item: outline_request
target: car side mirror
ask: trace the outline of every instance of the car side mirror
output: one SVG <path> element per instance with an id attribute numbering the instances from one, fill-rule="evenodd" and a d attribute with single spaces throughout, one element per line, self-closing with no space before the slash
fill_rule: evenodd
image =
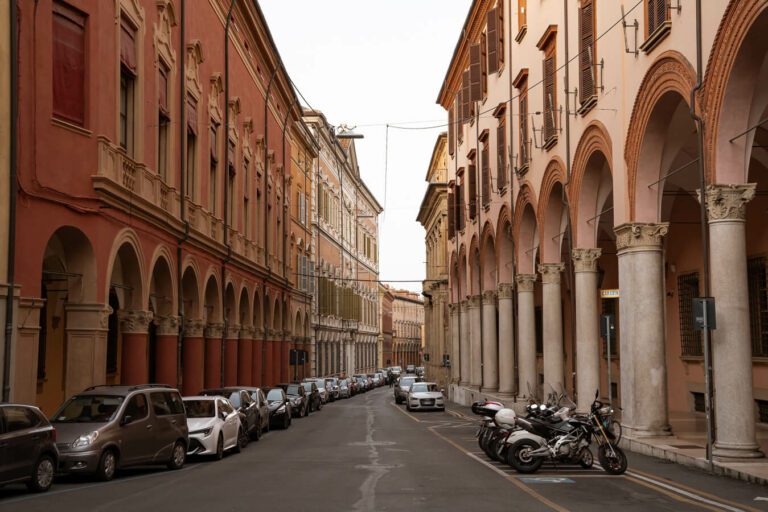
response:
<path id="1" fill-rule="evenodd" d="M 134 420 L 133 416 L 129 415 L 124 415 L 120 423 L 122 426 L 127 425 L 133 422 Z"/>
<path id="2" fill-rule="evenodd" d="M 223 421 L 225 421 L 227 419 L 228 415 L 225 411 L 220 411 L 220 416 Z"/>

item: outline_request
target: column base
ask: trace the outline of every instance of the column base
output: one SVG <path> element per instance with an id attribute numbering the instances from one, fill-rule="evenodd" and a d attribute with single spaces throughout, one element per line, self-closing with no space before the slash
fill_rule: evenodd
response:
<path id="1" fill-rule="evenodd" d="M 668 425 L 660 428 L 634 427 L 622 424 L 622 428 L 625 429 L 626 434 L 630 437 L 639 438 L 663 437 L 672 436 L 671 428 Z"/>
<path id="2" fill-rule="evenodd" d="M 765 455 L 760 450 L 758 444 L 752 443 L 741 445 L 726 443 L 721 443 L 715 442 L 713 449 L 713 457 L 717 460 L 730 462 L 734 462 L 740 459 L 750 460 L 764 457 Z"/>
<path id="3" fill-rule="evenodd" d="M 493 387 L 489 388 L 485 387 L 483 387 L 479 390 L 486 393 L 491 393 L 495 394 L 499 391 L 497 387 Z"/>

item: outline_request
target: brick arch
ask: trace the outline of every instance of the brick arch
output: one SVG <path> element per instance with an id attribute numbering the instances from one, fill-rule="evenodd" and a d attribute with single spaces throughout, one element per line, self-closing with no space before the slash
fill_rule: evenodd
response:
<path id="1" fill-rule="evenodd" d="M 517 197 L 513 222 L 513 239 L 517 241 L 515 266 L 523 273 L 531 273 L 535 272 L 532 262 L 532 258 L 530 258 L 530 266 L 528 261 L 533 252 L 533 246 L 535 234 L 538 229 L 538 220 L 536 215 L 537 207 L 537 202 L 535 194 L 531 185 L 526 181 L 522 186 Z M 527 211 L 530 219 L 531 217 L 532 226 L 524 226 Z M 527 250 L 532 252 L 527 254 Z M 524 228 L 526 232 L 524 236 Z"/>
<path id="2" fill-rule="evenodd" d="M 627 189 L 630 221 L 634 221 L 636 213 L 636 187 L 639 161 L 643 140 L 654 109 L 658 101 L 666 94 L 670 92 L 676 92 L 687 101 L 696 82 L 696 75 L 693 67 L 687 59 L 680 53 L 676 51 L 668 51 L 661 54 L 646 73 L 640 85 L 635 101 L 626 136 L 624 156 L 627 167 Z"/>
<path id="3" fill-rule="evenodd" d="M 551 159 L 546 168 L 542 180 L 537 215 L 539 230 L 539 253 L 543 256 L 542 262 L 548 262 L 543 258 L 547 258 L 547 247 L 553 243 L 552 238 L 559 233 L 559 225 L 555 228 L 547 225 L 547 220 L 548 216 L 555 212 L 551 210 L 556 207 L 552 202 L 552 198 L 553 192 L 558 184 L 567 192 L 566 176 L 564 171 L 565 167 L 562 161 L 557 156 Z M 560 261 L 560 251 L 558 251 L 556 257 L 552 262 Z M 555 198 L 559 203 L 562 198 Z M 564 204 L 559 208 L 565 208 Z"/>
<path id="4" fill-rule="evenodd" d="M 496 243 L 498 282 L 502 284 L 512 283 L 514 278 L 514 244 L 512 236 L 512 218 L 508 206 L 504 205 L 500 210 L 496 226 Z"/>
<path id="5" fill-rule="evenodd" d="M 482 290 L 495 290 L 497 282 L 497 263 L 496 244 L 494 228 L 491 222 L 486 221 L 481 234 L 480 243 L 480 261 Z"/>
<path id="6" fill-rule="evenodd" d="M 725 108 L 727 89 L 742 46 L 756 21 L 768 11 L 768 0 L 730 0 L 717 31 L 707 64 L 703 88 L 701 92 L 701 104 L 706 115 L 704 159 L 707 177 L 710 182 L 717 181 L 716 174 L 719 167 L 717 160 L 720 122 L 722 113 Z"/>

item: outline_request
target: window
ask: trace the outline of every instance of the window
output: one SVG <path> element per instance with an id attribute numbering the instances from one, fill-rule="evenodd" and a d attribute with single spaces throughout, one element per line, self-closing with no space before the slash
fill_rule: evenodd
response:
<path id="1" fill-rule="evenodd" d="M 126 407 L 125 411 L 124 418 L 130 416 L 134 421 L 136 420 L 145 418 L 148 414 L 148 408 L 146 398 L 143 393 L 138 393 L 131 398 Z"/>
<path id="2" fill-rule="evenodd" d="M 121 31 L 120 54 L 121 61 L 120 76 L 119 137 L 120 146 L 124 149 L 129 156 L 134 156 L 134 133 L 135 111 L 135 93 L 137 77 L 137 60 L 135 36 L 137 30 L 125 18 L 121 18 Z"/>
<path id="3" fill-rule="evenodd" d="M 150 399 L 154 413 L 157 416 L 171 415 L 172 413 L 170 405 L 166 399 L 166 393 L 160 392 L 154 392 L 150 394 Z"/>
<path id="4" fill-rule="evenodd" d="M 455 198 L 455 186 L 451 184 L 448 194 L 447 198 L 448 208 L 448 224 L 447 228 L 448 232 L 448 238 L 450 239 L 454 238 L 455 234 L 456 209 Z"/>
<path id="5" fill-rule="evenodd" d="M 476 197 L 477 199 L 476 166 L 473 159 L 468 166 L 468 190 L 469 212 L 469 218 L 474 220 L 476 216 L 477 212 Z"/>
<path id="6" fill-rule="evenodd" d="M 469 82 L 469 118 L 475 116 L 475 102 L 482 100 L 484 95 L 484 88 L 483 83 L 485 82 L 484 77 L 483 50 L 480 44 L 473 44 L 470 48 L 469 55 L 470 59 Z"/>
<path id="7" fill-rule="evenodd" d="M 706 407 L 705 394 L 700 392 L 692 392 L 691 394 L 693 399 L 694 411 L 697 412 L 702 412 L 702 413 L 706 412 Z"/>
<path id="8" fill-rule="evenodd" d="M 52 40 L 52 75 L 53 115 L 59 118 L 83 127 L 85 123 L 85 36 L 86 15 L 70 7 L 62 2 L 56 1 L 53 5 Z"/>
<path id="9" fill-rule="evenodd" d="M 40 418 L 32 411 L 26 407 L 8 406 L 2 409 L 5 419 L 5 433 L 9 433 L 32 428 L 40 423 Z"/>
<path id="10" fill-rule="evenodd" d="M 748 259 L 748 286 L 750 313 L 750 326 L 753 357 L 768 357 L 768 257 L 757 257 Z"/>
<path id="11" fill-rule="evenodd" d="M 497 147 L 497 186 L 500 191 L 506 187 L 507 183 L 507 169 L 506 146 L 506 133 L 505 118 L 503 114 L 498 117 L 497 135 L 496 139 Z"/>
<path id="12" fill-rule="evenodd" d="M 487 65 L 489 73 L 497 73 L 501 67 L 504 61 L 504 17 L 503 0 L 495 8 L 490 10 L 487 15 L 487 40 L 488 60 Z"/>
<path id="13" fill-rule="evenodd" d="M 491 200 L 491 180 L 489 160 L 489 151 L 487 133 L 486 134 L 486 138 L 482 141 L 481 160 L 481 170 L 482 174 L 481 178 L 482 194 L 482 203 L 484 208 L 489 207 Z"/>
<path id="14" fill-rule="evenodd" d="M 668 0 L 646 0 L 647 32 L 646 37 L 649 37 L 662 27 L 664 26 L 666 21 L 668 21 L 669 11 L 667 7 Z"/>
<path id="15" fill-rule="evenodd" d="M 243 233 L 247 239 L 250 239 L 250 222 L 249 224 L 250 216 L 249 202 L 250 186 L 250 163 L 248 159 L 244 159 L 243 166 L 243 198 L 242 227 Z"/>
<path id="16" fill-rule="evenodd" d="M 543 73 L 543 103 L 544 107 L 543 132 L 543 146 L 548 149 L 556 143 L 556 119 L 557 105 L 555 37 L 551 36 L 544 48 Z"/>
<path id="17" fill-rule="evenodd" d="M 527 27 L 527 0 L 518 0 L 518 35 L 516 38 L 517 42 L 521 41 L 525 34 Z"/>
<path id="18" fill-rule="evenodd" d="M 481 80 L 482 99 L 486 99 L 488 88 L 488 35 L 487 32 L 481 35 L 480 46 L 480 58 Z"/>
<path id="19" fill-rule="evenodd" d="M 184 192 L 187 197 L 194 198 L 194 193 L 196 185 L 197 151 L 197 103 L 191 96 L 187 101 L 187 111 L 186 118 L 187 128 L 186 141 L 185 180 L 185 188 Z"/>
<path id="20" fill-rule="evenodd" d="M 595 24 L 594 0 L 582 0 L 579 12 L 579 93 L 580 104 L 585 107 L 594 102 L 594 97 L 596 94 L 596 41 L 594 36 Z"/>
<path id="21" fill-rule="evenodd" d="M 157 153 L 157 168 L 159 176 L 166 182 L 168 178 L 169 154 L 168 141 L 169 143 L 170 114 L 168 96 L 169 98 L 169 68 L 161 61 L 159 65 L 158 76 L 158 130 Z"/>
<path id="22" fill-rule="evenodd" d="M 234 226 L 235 214 L 235 199 L 234 195 L 235 189 L 235 179 L 236 173 L 235 152 L 236 150 L 234 142 L 229 141 L 228 148 L 228 160 L 227 165 L 228 169 L 227 176 L 227 216 L 229 226 Z"/>
<path id="23" fill-rule="evenodd" d="M 756 400 L 756 402 L 758 409 L 757 421 L 761 423 L 768 423 L 768 400 Z"/>
<path id="24" fill-rule="evenodd" d="M 703 355 L 701 331 L 694 329 L 693 310 L 693 299 L 699 296 L 699 276 L 698 272 L 693 272 L 679 275 L 678 280 L 679 317 L 680 329 L 681 351 L 682 356 L 699 356 Z"/>
<path id="25" fill-rule="evenodd" d="M 218 158 L 217 146 L 218 126 L 215 121 L 211 120 L 210 131 L 210 158 L 209 181 L 209 190 L 208 207 L 210 212 L 215 215 L 217 214 L 217 180 Z"/>

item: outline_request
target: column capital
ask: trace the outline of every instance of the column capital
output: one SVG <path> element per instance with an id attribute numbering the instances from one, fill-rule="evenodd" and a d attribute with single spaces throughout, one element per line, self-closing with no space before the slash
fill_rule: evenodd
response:
<path id="1" fill-rule="evenodd" d="M 183 326 L 184 330 L 184 336 L 190 338 L 198 338 L 203 337 L 203 334 L 205 326 L 205 322 L 201 319 L 186 319 Z"/>
<path id="2" fill-rule="evenodd" d="M 163 336 L 173 336 L 178 334 L 179 322 L 179 316 L 168 315 L 170 316 L 155 316 L 154 321 L 156 328 L 156 334 Z"/>
<path id="3" fill-rule="evenodd" d="M 462 310 L 466 311 L 468 307 L 468 300 L 465 299 L 465 300 L 460 301 L 459 306 L 461 312 Z"/>
<path id="4" fill-rule="evenodd" d="M 467 303 L 467 307 L 471 309 L 480 307 L 482 303 L 482 296 L 480 295 L 473 295 L 468 298 Z"/>
<path id="5" fill-rule="evenodd" d="M 497 295 L 495 290 L 487 290 L 483 292 L 482 297 L 482 303 L 485 305 L 495 305 Z"/>
<path id="6" fill-rule="evenodd" d="M 121 332 L 125 334 L 147 334 L 149 325 L 153 318 L 153 314 L 151 311 L 133 310 L 118 310 L 118 319 L 120 326 Z"/>
<path id="7" fill-rule="evenodd" d="M 746 204 L 755 197 L 756 183 L 749 183 L 747 184 L 714 184 L 708 185 L 705 191 L 705 204 L 709 222 L 728 221 L 744 221 L 746 213 Z"/>
<path id="8" fill-rule="evenodd" d="M 264 338 L 264 331 L 262 328 L 256 327 L 253 329 L 253 333 L 254 339 L 255 339 L 259 340 Z"/>
<path id="9" fill-rule="evenodd" d="M 514 283 L 500 283 L 497 288 L 497 295 L 498 299 L 512 299 L 514 292 Z"/>
<path id="10" fill-rule="evenodd" d="M 559 284 L 561 279 L 561 274 L 565 267 L 563 263 L 549 263 L 545 264 L 539 264 L 538 270 L 542 277 L 542 284 Z"/>
<path id="11" fill-rule="evenodd" d="M 537 280 L 537 274 L 519 274 L 515 276 L 518 292 L 534 292 L 534 285 Z"/>
<path id="12" fill-rule="evenodd" d="M 241 326 L 238 324 L 229 324 L 225 326 L 223 336 L 227 339 L 238 339 L 239 337 Z"/>
<path id="13" fill-rule="evenodd" d="M 208 323 L 205 328 L 204 333 L 204 337 L 210 339 L 219 339 L 223 337 L 224 331 L 224 323 Z"/>
<path id="14" fill-rule="evenodd" d="M 254 328 L 246 325 L 247 326 L 242 326 L 240 327 L 239 336 L 240 339 L 249 340 L 253 339 L 254 335 Z"/>
<path id="15" fill-rule="evenodd" d="M 635 249 L 660 249 L 663 237 L 668 233 L 669 223 L 626 223 L 614 228 L 616 236 L 616 244 L 618 252 L 626 252 Z"/>
<path id="16" fill-rule="evenodd" d="M 455 314 L 459 311 L 460 305 L 459 303 L 449 303 L 448 306 L 449 315 L 453 315 Z"/>
<path id="17" fill-rule="evenodd" d="M 597 262 L 601 255 L 602 250 L 598 248 L 576 248 L 572 250 L 572 258 L 574 262 L 574 272 L 597 272 Z"/>

